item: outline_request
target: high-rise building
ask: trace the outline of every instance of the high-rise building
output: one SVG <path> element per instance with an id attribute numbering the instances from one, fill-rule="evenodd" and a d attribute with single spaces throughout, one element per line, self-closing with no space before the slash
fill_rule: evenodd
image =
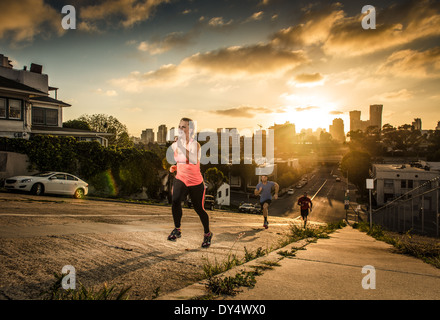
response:
<path id="1" fill-rule="evenodd" d="M 353 131 L 362 130 L 361 111 L 355 110 L 349 112 L 350 118 L 350 131 Z"/>
<path id="2" fill-rule="evenodd" d="M 414 129 L 414 130 L 418 130 L 421 131 L 422 129 L 422 123 L 420 118 L 415 118 L 413 122 L 412 121 L 412 125 Z"/>
<path id="3" fill-rule="evenodd" d="M 157 143 L 160 144 L 166 144 L 167 133 L 167 129 L 166 125 L 161 125 L 158 127 L 157 138 Z"/>
<path id="4" fill-rule="evenodd" d="M 153 129 L 147 129 L 142 131 L 141 138 L 142 143 L 146 144 L 150 143 L 154 143 L 154 134 Z"/>
<path id="5" fill-rule="evenodd" d="M 382 117 L 383 105 L 376 104 L 374 105 L 370 105 L 370 117 L 368 126 L 373 126 L 380 130 L 382 129 Z"/>
<path id="6" fill-rule="evenodd" d="M 436 130 L 440 130 L 440 121 L 438 121 L 438 123 L 435 129 Z"/>
<path id="7" fill-rule="evenodd" d="M 332 138 L 340 142 L 345 142 L 345 138 L 344 125 L 343 119 L 339 118 L 335 118 L 332 123 L 333 124 L 329 126 L 329 133 L 331 134 Z"/>

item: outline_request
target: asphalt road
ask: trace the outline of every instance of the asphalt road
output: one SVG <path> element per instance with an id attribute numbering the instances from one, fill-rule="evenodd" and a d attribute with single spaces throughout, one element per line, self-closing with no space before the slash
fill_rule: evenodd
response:
<path id="1" fill-rule="evenodd" d="M 300 219 L 300 210 L 297 201 L 306 191 L 313 203 L 313 209 L 309 217 L 310 221 L 327 223 L 340 221 L 345 218 L 344 203 L 344 197 L 347 186 L 346 181 L 338 170 L 336 165 L 332 166 L 325 166 L 319 167 L 309 175 L 307 184 L 299 189 L 294 188 L 294 195 L 289 195 L 285 194 L 277 200 L 272 202 L 269 213 L 271 216 L 286 217 L 298 220 Z M 339 183 L 334 175 L 342 179 Z"/>
<path id="2" fill-rule="evenodd" d="M 197 215 L 193 210 L 184 208 L 182 224 L 182 237 L 175 242 L 168 241 L 167 237 L 173 226 L 170 206 L 150 205 L 48 196 L 39 197 L 25 194 L 0 193 L 0 299 L 42 299 L 41 294 L 48 290 L 55 280 L 54 272 L 61 274 L 62 266 L 71 265 L 76 269 L 77 281 L 88 287 L 100 287 L 105 283 L 120 288 L 130 286 L 129 299 L 151 299 L 156 291 L 162 294 L 178 290 L 203 278 L 203 267 L 223 264 L 234 256 L 242 260 L 246 252 L 254 252 L 259 248 L 270 251 L 279 248 L 280 242 L 285 238 L 292 223 L 302 225 L 296 200 L 305 189 L 313 197 L 314 209 L 309 219 L 313 225 L 323 222 L 340 221 L 344 216 L 343 205 L 344 183 L 336 182 L 332 174 L 333 168 L 323 167 L 316 170 L 310 177 L 309 183 L 293 195 L 285 195 L 272 202 L 269 214 L 269 229 L 264 229 L 262 215 L 233 213 L 223 210 L 209 211 L 211 228 L 214 234 L 211 247 L 207 249 L 201 249 L 203 228 Z"/>

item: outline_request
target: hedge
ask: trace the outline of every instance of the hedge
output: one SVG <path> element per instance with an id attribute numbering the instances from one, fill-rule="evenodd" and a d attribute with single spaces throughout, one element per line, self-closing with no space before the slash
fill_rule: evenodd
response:
<path id="1" fill-rule="evenodd" d="M 160 185 L 159 172 L 162 168 L 162 161 L 154 152 L 132 148 L 104 147 L 97 142 L 79 142 L 74 137 L 47 136 L 33 136 L 29 140 L 0 137 L 0 150 L 25 154 L 30 158 L 30 170 L 67 172 L 75 175 L 88 182 L 95 194 L 101 195 L 124 196 L 130 195 L 140 191 L 146 186 L 148 196 L 154 198 L 158 196 Z"/>

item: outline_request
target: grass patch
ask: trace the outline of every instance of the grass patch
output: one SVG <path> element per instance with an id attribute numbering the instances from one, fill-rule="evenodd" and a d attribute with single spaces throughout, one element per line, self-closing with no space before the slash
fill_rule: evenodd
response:
<path id="1" fill-rule="evenodd" d="M 127 300 L 129 297 L 127 293 L 132 287 L 125 287 L 117 291 L 115 286 L 109 287 L 105 282 L 102 287 L 103 288 L 98 289 L 92 288 L 88 288 L 83 285 L 79 282 L 79 288 L 75 289 L 63 289 L 61 284 L 62 280 L 65 275 L 63 274 L 54 273 L 55 279 L 54 283 L 51 286 L 48 291 L 43 293 L 45 300 Z"/>
<path id="2" fill-rule="evenodd" d="M 369 235 L 378 240 L 383 241 L 394 246 L 398 253 L 410 255 L 420 259 L 440 269 L 440 243 L 438 239 L 434 238 L 415 235 L 411 234 L 411 232 L 401 233 L 391 232 L 384 229 L 379 225 L 373 224 L 371 229 L 369 223 L 361 222 L 353 225 L 353 228 L 359 229 L 360 231 L 365 232 Z"/>
<path id="3" fill-rule="evenodd" d="M 243 271 L 235 275 L 234 277 L 230 276 L 222 278 L 220 277 L 213 277 L 209 278 L 206 287 L 211 295 L 229 295 L 234 296 L 240 292 L 239 287 L 254 287 L 256 282 L 255 276 L 261 274 L 260 271 L 253 271 L 247 272 Z"/>

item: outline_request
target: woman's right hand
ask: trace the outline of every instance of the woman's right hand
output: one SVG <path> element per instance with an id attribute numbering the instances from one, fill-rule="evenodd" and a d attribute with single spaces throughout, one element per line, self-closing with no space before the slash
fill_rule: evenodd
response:
<path id="1" fill-rule="evenodd" d="M 174 166 L 171 166 L 169 170 L 170 170 L 171 173 L 173 173 L 177 170 L 177 166 L 176 165 L 172 165 Z"/>

